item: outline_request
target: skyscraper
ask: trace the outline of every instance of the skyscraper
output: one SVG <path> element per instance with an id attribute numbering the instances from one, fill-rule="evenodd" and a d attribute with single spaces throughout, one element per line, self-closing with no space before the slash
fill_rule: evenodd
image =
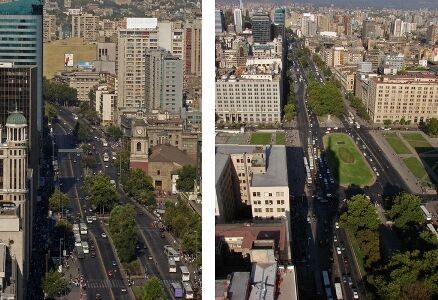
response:
<path id="1" fill-rule="evenodd" d="M 274 12 L 274 38 L 278 37 L 280 34 L 283 38 L 284 37 L 285 27 L 285 9 L 283 8 L 276 8 Z"/>
<path id="2" fill-rule="evenodd" d="M 120 28 L 118 34 L 118 81 L 119 85 L 118 104 L 119 109 L 145 108 L 145 54 L 147 49 L 158 49 L 159 42 L 158 37 L 157 18 L 128 18 L 126 28 Z"/>
<path id="3" fill-rule="evenodd" d="M 234 18 L 235 32 L 237 33 L 241 33 L 243 32 L 242 15 L 242 10 L 237 8 L 235 9 L 234 10 Z"/>
<path id="4" fill-rule="evenodd" d="M 202 24 L 201 19 L 196 19 L 191 22 L 185 24 L 185 34 L 184 39 L 185 43 L 184 48 L 185 62 L 185 75 L 201 76 L 201 48 L 202 40 L 201 42 Z"/>
<path id="5" fill-rule="evenodd" d="M 179 112 L 182 106 L 183 74 L 183 64 L 181 60 L 174 56 L 164 49 L 157 49 L 155 50 L 147 50 L 145 54 L 145 106 L 147 111 L 151 111 L 155 109 L 172 112 Z"/>
<path id="6" fill-rule="evenodd" d="M 396 19 L 392 24 L 392 28 L 391 32 L 394 37 L 400 37 L 404 34 L 404 30 L 403 21 L 399 19 Z"/>
<path id="7" fill-rule="evenodd" d="M 270 41 L 271 41 L 271 21 L 269 16 L 270 15 L 265 12 L 259 11 L 253 15 L 252 20 L 252 31 L 255 44 L 256 43 L 266 43 Z"/>
<path id="8" fill-rule="evenodd" d="M 215 10 L 215 33 L 221 33 L 225 31 L 225 19 L 224 14 L 222 10 Z"/>

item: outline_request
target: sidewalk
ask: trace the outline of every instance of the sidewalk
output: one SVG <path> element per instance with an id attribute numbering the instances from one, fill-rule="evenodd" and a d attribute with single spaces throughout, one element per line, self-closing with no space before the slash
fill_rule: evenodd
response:
<path id="1" fill-rule="evenodd" d="M 373 130 L 369 130 L 369 133 L 380 148 L 386 157 L 394 168 L 400 175 L 405 183 L 409 188 L 410 192 L 417 194 L 424 194 L 422 187 L 418 183 L 417 178 L 408 170 L 403 161 L 393 150 L 386 141 L 381 133 Z"/>
<path id="2" fill-rule="evenodd" d="M 69 299 L 76 300 L 81 298 L 81 293 L 80 280 L 81 274 L 78 259 L 73 255 L 70 257 L 65 257 L 63 271 L 64 277 L 67 283 L 67 291 L 69 291 L 67 295 L 57 298 L 60 299 Z M 83 295 L 86 295 L 86 291 L 82 290 Z M 68 264 L 68 267 L 65 266 Z"/>

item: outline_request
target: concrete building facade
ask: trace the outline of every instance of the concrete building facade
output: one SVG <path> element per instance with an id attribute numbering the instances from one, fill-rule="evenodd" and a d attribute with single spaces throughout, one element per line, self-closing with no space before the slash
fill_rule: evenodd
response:
<path id="1" fill-rule="evenodd" d="M 272 40 L 271 21 L 269 14 L 265 12 L 259 11 L 253 15 L 251 20 L 252 24 L 252 29 L 253 39 L 255 43 L 266 43 L 271 41 Z"/>
<path id="2" fill-rule="evenodd" d="M 71 28 L 71 37 L 78 37 L 88 41 L 97 41 L 98 31 L 99 17 L 91 14 L 81 14 L 79 15 L 72 15 Z"/>

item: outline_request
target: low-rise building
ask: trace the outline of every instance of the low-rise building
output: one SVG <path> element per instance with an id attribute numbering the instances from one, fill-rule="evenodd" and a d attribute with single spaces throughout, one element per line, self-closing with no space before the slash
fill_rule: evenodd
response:
<path id="1" fill-rule="evenodd" d="M 357 69 L 356 65 L 353 66 L 349 65 L 351 66 L 346 66 L 336 67 L 335 70 L 334 74 L 335 78 L 336 79 L 340 82 L 344 90 L 348 92 L 354 92 L 355 77 Z"/>

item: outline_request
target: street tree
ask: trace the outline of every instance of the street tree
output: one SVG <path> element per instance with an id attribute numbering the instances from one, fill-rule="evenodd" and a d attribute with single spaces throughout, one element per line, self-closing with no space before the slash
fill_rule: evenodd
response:
<path id="1" fill-rule="evenodd" d="M 370 200 L 364 195 L 356 195 L 347 200 L 347 212 L 341 215 L 340 221 L 355 234 L 360 230 L 363 229 L 377 230 L 380 223 L 374 206 Z"/>
<path id="2" fill-rule="evenodd" d="M 120 195 L 117 191 L 115 187 L 111 184 L 109 179 L 106 175 L 102 174 L 96 174 L 98 175 L 86 176 L 84 183 L 84 190 L 89 194 L 91 203 L 98 208 L 102 208 L 106 210 L 110 210 L 120 199 Z"/>
<path id="3" fill-rule="evenodd" d="M 48 80 L 45 78 L 43 78 L 43 96 L 45 100 L 53 103 L 57 103 L 61 105 L 74 105 L 77 101 L 77 90 L 68 86 L 67 84 L 57 82 L 52 80 Z"/>
<path id="4" fill-rule="evenodd" d="M 177 189 L 180 191 L 185 192 L 189 192 L 193 191 L 194 187 L 194 183 L 196 179 L 196 167 L 191 165 L 186 165 L 177 171 L 178 177 L 176 184 L 177 182 Z"/>
<path id="5" fill-rule="evenodd" d="M 48 204 L 49 209 L 53 211 L 61 211 L 62 208 L 67 206 L 68 205 L 70 200 L 68 195 L 66 193 L 62 193 L 59 189 L 55 189 L 49 199 Z"/>
<path id="6" fill-rule="evenodd" d="M 88 140 L 90 135 L 90 131 L 88 127 L 85 124 L 78 120 L 75 124 L 75 126 L 73 130 L 73 134 L 75 135 L 79 142 L 84 142 Z"/>
<path id="7" fill-rule="evenodd" d="M 109 126 L 106 130 L 107 135 L 108 135 L 111 140 L 116 141 L 120 139 L 123 135 L 123 133 L 121 129 L 119 127 L 115 126 Z"/>
<path id="8" fill-rule="evenodd" d="M 163 287 L 160 282 L 160 281 L 157 277 L 153 276 L 146 281 L 143 287 L 143 289 L 142 300 L 166 300 L 167 298 Z"/>
<path id="9" fill-rule="evenodd" d="M 369 229 L 365 229 L 357 232 L 356 236 L 356 240 L 357 240 L 360 246 L 361 251 L 364 257 L 364 264 L 365 268 L 370 269 L 374 265 L 380 260 L 380 247 L 379 236 L 378 232 Z"/>
<path id="10" fill-rule="evenodd" d="M 292 102 L 291 102 L 284 106 L 284 113 L 285 117 L 288 122 L 292 121 L 296 114 L 296 105 Z"/>
<path id="11" fill-rule="evenodd" d="M 139 193 L 144 190 L 153 191 L 152 178 L 146 174 L 143 170 L 139 169 L 130 169 L 128 173 L 123 175 L 122 180 L 125 191 L 132 196 L 138 197 Z"/>
<path id="12" fill-rule="evenodd" d="M 385 127 L 387 127 L 391 125 L 392 123 L 393 122 L 389 119 L 385 119 L 383 122 Z"/>
<path id="13" fill-rule="evenodd" d="M 422 224 L 424 221 L 424 217 L 420 207 L 421 201 L 417 196 L 405 193 L 396 196 L 393 200 L 393 204 L 391 208 L 388 212 L 389 217 L 394 221 L 396 227 L 402 230 L 405 230 L 414 225 L 418 224 Z"/>
<path id="14" fill-rule="evenodd" d="M 139 192 L 136 199 L 140 204 L 145 205 L 149 208 L 154 209 L 156 205 L 156 200 L 153 191 L 145 189 Z"/>
<path id="15" fill-rule="evenodd" d="M 110 215 L 109 222 L 109 230 L 113 241 L 117 251 L 119 257 L 122 262 L 130 262 L 135 256 L 135 248 L 137 240 L 137 231 L 135 219 L 136 214 L 134 206 L 127 204 L 129 205 L 118 205 L 113 208 Z"/>
<path id="16" fill-rule="evenodd" d="M 113 161 L 113 165 L 119 169 L 120 168 L 123 175 L 129 173 L 130 167 L 130 149 L 128 148 L 124 148 L 118 151 L 117 150 L 116 160 Z M 123 181 L 123 176 L 122 179 Z"/>
<path id="17" fill-rule="evenodd" d="M 43 288 L 47 299 L 54 299 L 63 293 L 67 286 L 67 284 L 66 280 L 62 277 L 60 273 L 53 269 L 46 273 L 44 278 L 43 281 Z"/>
<path id="18" fill-rule="evenodd" d="M 44 104 L 44 114 L 46 118 L 50 121 L 54 118 L 58 116 L 58 111 L 56 107 L 51 103 L 46 101 Z"/>
<path id="19" fill-rule="evenodd" d="M 438 119 L 436 118 L 432 118 L 427 122 L 426 129 L 427 133 L 432 136 L 438 136 Z"/>

